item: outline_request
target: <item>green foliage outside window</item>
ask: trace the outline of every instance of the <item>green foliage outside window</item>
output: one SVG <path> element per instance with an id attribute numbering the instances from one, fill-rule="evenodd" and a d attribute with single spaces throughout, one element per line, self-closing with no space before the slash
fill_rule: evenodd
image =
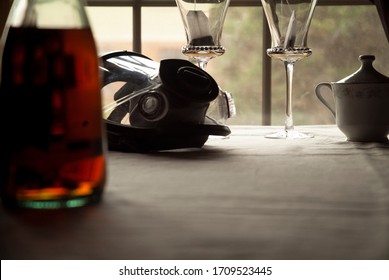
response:
<path id="1" fill-rule="evenodd" d="M 389 44 L 386 38 L 380 21 L 375 6 L 320 6 L 316 8 L 311 25 L 308 42 L 313 51 L 312 56 L 296 63 L 294 83 L 293 111 L 296 125 L 311 124 L 327 124 L 334 123 L 334 119 L 323 105 L 319 103 L 314 93 L 314 88 L 319 82 L 330 81 L 337 81 L 357 70 L 360 64 L 357 57 L 362 54 L 372 54 L 376 56 L 376 60 L 373 64 L 377 70 L 384 74 L 389 76 Z M 209 70 L 216 78 L 224 89 L 233 93 L 237 105 L 238 115 L 228 123 L 235 124 L 261 124 L 262 66 L 262 10 L 258 7 L 230 7 L 226 18 L 222 41 L 227 50 L 224 56 L 215 59 L 209 63 Z M 284 118 L 285 86 L 284 67 L 282 61 L 272 60 L 272 125 L 283 125 Z"/>

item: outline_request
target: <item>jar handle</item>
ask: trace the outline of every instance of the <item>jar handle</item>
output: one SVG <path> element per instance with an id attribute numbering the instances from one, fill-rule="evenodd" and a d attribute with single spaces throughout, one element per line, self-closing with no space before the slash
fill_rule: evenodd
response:
<path id="1" fill-rule="evenodd" d="M 320 91 L 322 87 L 326 87 L 330 89 L 333 92 L 332 87 L 330 83 L 324 82 L 325 83 L 320 83 L 316 86 L 315 91 L 317 97 L 330 111 L 334 117 L 335 119 L 336 117 L 335 109 L 323 98 L 323 97 Z"/>

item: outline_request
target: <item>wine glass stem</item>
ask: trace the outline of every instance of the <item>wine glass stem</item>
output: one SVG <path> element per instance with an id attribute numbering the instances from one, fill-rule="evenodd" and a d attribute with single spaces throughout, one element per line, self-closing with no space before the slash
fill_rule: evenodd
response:
<path id="1" fill-rule="evenodd" d="M 198 65 L 201 69 L 205 71 L 208 63 L 208 60 L 204 60 L 200 59 L 199 61 L 198 59 Z"/>
<path id="2" fill-rule="evenodd" d="M 294 129 L 293 119 L 292 110 L 292 100 L 293 80 L 293 76 L 294 64 L 295 62 L 286 61 L 284 62 L 286 73 L 286 112 L 285 110 L 286 115 L 285 126 L 285 130 L 287 133 L 293 131 Z"/>

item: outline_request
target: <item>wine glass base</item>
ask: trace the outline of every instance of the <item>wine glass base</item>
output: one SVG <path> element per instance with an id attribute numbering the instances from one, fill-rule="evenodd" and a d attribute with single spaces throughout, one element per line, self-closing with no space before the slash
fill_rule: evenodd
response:
<path id="1" fill-rule="evenodd" d="M 265 138 L 274 139 L 300 139 L 313 138 L 314 136 L 313 134 L 307 133 L 303 133 L 295 130 L 291 130 L 287 131 L 288 130 L 284 130 L 282 131 L 281 131 L 265 135 Z"/>

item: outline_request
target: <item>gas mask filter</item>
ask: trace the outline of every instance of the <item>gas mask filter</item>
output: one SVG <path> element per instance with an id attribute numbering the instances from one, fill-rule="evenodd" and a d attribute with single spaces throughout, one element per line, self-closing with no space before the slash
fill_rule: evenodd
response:
<path id="1" fill-rule="evenodd" d="M 202 147 L 210 135 L 225 136 L 230 135 L 230 129 L 225 125 L 225 121 L 234 114 L 235 110 L 232 97 L 226 92 L 222 92 L 213 78 L 206 72 L 188 61 L 179 59 L 166 59 L 158 63 L 141 54 L 125 51 L 120 51 L 107 54 L 101 57 L 103 116 L 106 127 L 109 149 L 127 152 L 142 152 L 197 147 Z"/>

